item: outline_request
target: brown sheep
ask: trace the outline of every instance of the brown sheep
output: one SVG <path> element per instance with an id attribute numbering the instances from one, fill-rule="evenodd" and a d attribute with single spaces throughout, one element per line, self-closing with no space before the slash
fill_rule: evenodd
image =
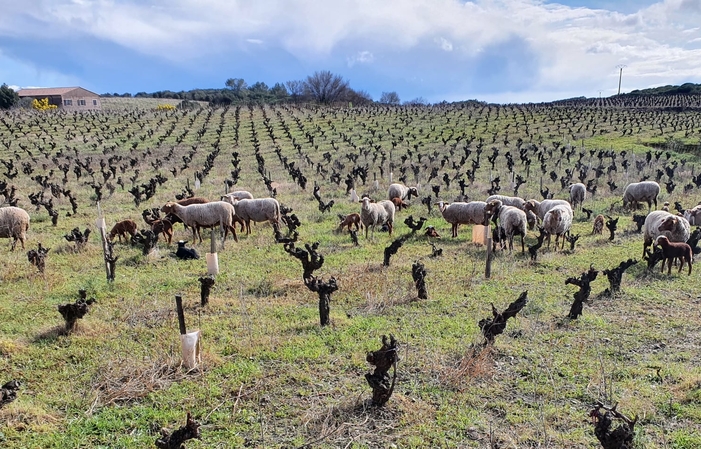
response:
<path id="1" fill-rule="evenodd" d="M 123 236 L 128 242 L 127 234 L 131 235 L 129 238 L 133 237 L 137 232 L 137 226 L 134 220 L 127 219 L 118 222 L 114 225 L 109 234 L 109 240 L 112 241 L 116 235 L 118 236 L 120 244 Z"/>
<path id="2" fill-rule="evenodd" d="M 666 236 L 662 235 L 657 237 L 656 243 L 661 246 L 663 254 L 662 264 L 662 268 L 661 272 L 664 272 L 665 262 L 668 263 L 668 275 L 670 275 L 673 262 L 677 258 L 681 261 L 679 269 L 679 273 L 683 268 L 685 263 L 688 263 L 688 275 L 690 275 L 692 270 L 692 264 L 693 254 L 691 248 L 687 243 L 681 242 L 670 242 Z"/>
<path id="3" fill-rule="evenodd" d="M 348 227 L 349 232 L 354 224 L 356 232 L 362 228 L 362 226 L 360 218 L 360 214 L 356 213 L 352 213 L 345 216 L 339 214 L 339 218 L 342 220 L 338 228 L 338 232 L 343 231 L 344 227 Z"/>
<path id="4" fill-rule="evenodd" d="M 169 246 L 172 242 L 173 232 L 173 227 L 171 222 L 165 219 L 154 220 L 151 224 L 151 229 L 157 236 L 162 233 L 167 242 Z"/>
<path id="5" fill-rule="evenodd" d="M 404 202 L 401 198 L 397 198 L 395 197 L 390 200 L 394 205 L 397 211 L 400 211 L 409 207 L 410 206 L 409 204 Z"/>
<path id="6" fill-rule="evenodd" d="M 605 218 L 604 215 L 600 214 L 595 217 L 595 218 L 593 226 L 592 235 L 595 234 L 602 234 L 605 222 Z"/>

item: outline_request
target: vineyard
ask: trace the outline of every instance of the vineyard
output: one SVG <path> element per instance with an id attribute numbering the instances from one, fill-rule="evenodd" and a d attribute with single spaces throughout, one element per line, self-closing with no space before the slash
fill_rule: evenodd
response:
<path id="1" fill-rule="evenodd" d="M 430 106 L 340 108 L 288 105 L 179 109 L 157 108 L 162 102 L 113 104 L 103 112 L 75 113 L 14 110 L 0 114 L 0 192 L 5 204 L 24 208 L 32 218 L 25 248 L 0 238 L 0 386 L 16 378 L 22 386 L 0 398 L 0 446 L 15 448 L 152 448 L 157 439 L 185 424 L 187 413 L 199 424 L 199 438 L 186 441 L 186 447 L 398 447 L 601 448 L 591 416 L 617 404 L 614 426 L 635 420 L 633 445 L 619 447 L 692 448 L 701 446 L 700 271 L 663 273 L 643 259 L 643 237 L 631 217 L 647 213 L 647 203 L 635 211 L 622 207 L 624 186 L 643 180 L 657 181 L 662 188 L 657 207 L 690 209 L 701 201 L 701 95 L 676 95 L 575 99 L 545 104 L 490 105 L 474 101 Z M 585 210 L 576 210 L 571 233 L 580 237 L 560 251 L 544 245 L 534 257 L 515 243 L 513 253 L 496 248 L 486 278 L 487 247 L 473 242 L 471 226 L 461 226 L 455 239 L 436 203 L 481 200 L 496 194 L 536 199 L 569 197 L 568 185 L 581 182 L 586 186 Z M 203 230 L 203 243 L 177 223 L 172 245 L 161 238 L 150 248 L 145 237 L 113 243 L 114 280 L 108 280 L 97 220 L 102 214 L 109 230 L 117 221 L 132 219 L 140 231 L 149 229 L 144 219 L 171 200 L 196 196 L 213 200 L 241 188 L 257 197 L 276 196 L 288 218 L 277 232 L 266 222 L 223 242 L 218 234 Z M 338 231 L 341 217 L 361 211 L 352 194 L 384 200 L 391 181 L 417 187 L 419 196 L 396 215 L 393 232 Z M 384 406 L 373 405 L 368 379 L 374 368 L 367 360 L 391 334 L 397 343 L 396 386 Z M 201 330 L 201 363 L 193 370 L 183 368 L 175 296 L 181 295 L 188 329 Z M 580 279 L 592 269 L 600 272 L 578 318 L 567 317 L 578 288 L 566 279 Z M 488 337 L 479 326 L 519 299 L 522 307 L 501 334 Z M 211 251 L 210 235 L 214 235 L 219 267 L 205 306 L 200 303 L 208 268 L 203 254 Z M 184 261 L 175 256 L 178 239 L 195 248 L 202 258 Z M 629 260 L 617 292 L 604 273 Z M 59 309 L 79 303 L 82 315 L 68 328 Z M 593 222 L 599 213 L 618 226 L 592 235 Z M 320 299 L 325 284 L 329 308 L 328 326 L 320 318 Z M 424 296 L 411 274 L 423 268 Z M 533 247 L 539 233 L 529 229 L 524 243 Z"/>

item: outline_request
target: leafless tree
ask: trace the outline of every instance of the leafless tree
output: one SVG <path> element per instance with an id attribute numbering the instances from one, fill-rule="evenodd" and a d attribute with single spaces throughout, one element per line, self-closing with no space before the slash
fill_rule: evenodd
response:
<path id="1" fill-rule="evenodd" d="M 395 105 L 399 105 L 400 103 L 400 99 L 397 93 L 393 91 L 394 92 L 382 92 L 379 102 L 383 104 Z"/>
<path id="2" fill-rule="evenodd" d="M 348 82 L 344 80 L 341 76 L 332 74 L 330 71 L 317 71 L 312 75 L 308 76 L 304 84 L 306 92 L 316 101 L 323 104 L 330 104 L 342 98 L 349 88 Z"/>

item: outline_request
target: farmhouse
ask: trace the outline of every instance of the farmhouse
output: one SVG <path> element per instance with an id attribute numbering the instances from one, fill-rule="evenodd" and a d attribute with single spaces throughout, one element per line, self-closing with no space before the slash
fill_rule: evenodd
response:
<path id="1" fill-rule="evenodd" d="M 56 105 L 58 108 L 70 111 L 97 110 L 101 110 L 101 104 L 99 95 L 80 87 L 66 87 L 62 88 L 31 88 L 18 90 L 18 94 L 20 98 L 28 98 L 40 100 L 44 98 L 48 98 L 50 104 Z"/>

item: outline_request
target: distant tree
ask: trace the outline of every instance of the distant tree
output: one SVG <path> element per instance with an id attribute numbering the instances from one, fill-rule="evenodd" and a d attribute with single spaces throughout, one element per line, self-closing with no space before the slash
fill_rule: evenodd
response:
<path id="1" fill-rule="evenodd" d="M 356 106 L 367 105 L 373 103 L 373 99 L 369 93 L 365 91 L 356 91 L 349 88 L 343 93 L 342 98 L 343 100 Z"/>
<path id="2" fill-rule="evenodd" d="M 400 103 L 400 99 L 397 93 L 393 91 L 394 92 L 383 92 L 379 101 L 380 103 L 392 105 L 399 105 Z"/>
<path id="3" fill-rule="evenodd" d="M 4 83 L 0 87 L 0 109 L 8 109 L 16 105 L 19 101 L 19 97 L 17 93 L 11 88 Z"/>
<path id="4" fill-rule="evenodd" d="M 280 83 L 276 83 L 269 91 L 269 92 L 272 97 L 272 101 L 277 103 L 284 102 L 288 100 L 290 95 L 284 85 Z"/>
<path id="5" fill-rule="evenodd" d="M 296 80 L 291 81 L 286 81 L 285 85 L 290 97 L 293 102 L 298 102 L 304 100 L 305 90 L 305 85 L 304 81 Z"/>
<path id="6" fill-rule="evenodd" d="M 263 82 L 257 82 L 248 88 L 248 98 L 250 102 L 257 103 L 269 103 L 271 99 L 268 86 Z"/>
<path id="7" fill-rule="evenodd" d="M 428 105 L 428 102 L 422 97 L 418 97 L 403 103 L 406 105 L 419 106 L 424 105 Z"/>
<path id="8" fill-rule="evenodd" d="M 229 78 L 225 83 L 226 87 L 227 87 L 237 93 L 242 91 L 243 90 L 247 89 L 247 83 L 241 78 Z"/>
<path id="9" fill-rule="evenodd" d="M 312 75 L 308 76 L 305 82 L 305 91 L 308 92 L 311 98 L 322 104 L 330 104 L 342 98 L 349 88 L 348 82 L 344 80 L 341 76 L 332 74 L 330 71 L 317 71 Z"/>

